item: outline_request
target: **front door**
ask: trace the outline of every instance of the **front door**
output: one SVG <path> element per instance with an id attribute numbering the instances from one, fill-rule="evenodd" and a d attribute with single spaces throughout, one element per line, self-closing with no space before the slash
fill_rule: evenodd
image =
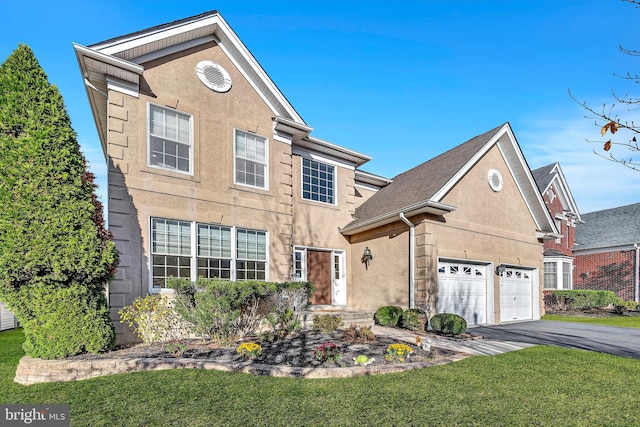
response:
<path id="1" fill-rule="evenodd" d="M 307 281 L 315 283 L 315 291 L 310 300 L 311 304 L 318 305 L 332 305 L 332 261 L 331 252 L 322 251 L 318 251 L 307 249 L 306 253 L 307 257 Z"/>

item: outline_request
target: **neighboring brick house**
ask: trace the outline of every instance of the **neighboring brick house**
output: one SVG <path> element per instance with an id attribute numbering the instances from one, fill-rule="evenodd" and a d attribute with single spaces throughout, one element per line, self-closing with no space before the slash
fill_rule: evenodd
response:
<path id="1" fill-rule="evenodd" d="M 573 250 L 576 232 L 576 225 L 583 222 L 576 204 L 559 163 L 554 163 L 532 171 L 534 178 L 547 207 L 556 225 L 559 235 L 554 239 L 544 240 L 544 290 L 561 289 L 572 289 L 574 265 Z"/>
<path id="2" fill-rule="evenodd" d="M 391 180 L 360 170 L 369 156 L 310 135 L 313 129 L 303 120 L 218 12 L 213 11 L 88 46 L 74 45 L 88 97 L 108 166 L 108 222 L 120 254 L 120 265 L 108 293 L 119 341 L 130 339 L 116 312 L 142 294 L 166 292 L 167 277 L 314 281 L 317 289 L 311 300 L 316 308 L 374 310 L 384 304 L 423 308 L 432 314 L 444 310 L 463 314 L 470 325 L 539 318 L 542 311 L 542 282 L 543 240 L 558 234 L 509 124 L 501 125 Z M 370 263 L 362 263 L 366 248 L 374 255 Z"/>
<path id="3" fill-rule="evenodd" d="M 639 254 L 640 250 L 640 203 L 583 214 L 584 223 L 578 224 L 576 231 L 576 240 L 573 249 L 575 260 L 575 266 L 574 289 L 585 289 L 612 290 L 620 297 L 626 300 L 639 302 L 640 266 Z"/>

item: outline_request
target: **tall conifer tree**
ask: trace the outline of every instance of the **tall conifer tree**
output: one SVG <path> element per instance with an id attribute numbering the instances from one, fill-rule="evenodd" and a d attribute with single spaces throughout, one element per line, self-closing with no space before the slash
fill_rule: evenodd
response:
<path id="1" fill-rule="evenodd" d="M 24 328 L 27 354 L 38 357 L 62 357 L 75 352 L 104 350 L 113 344 L 114 335 L 104 292 L 106 285 L 112 280 L 118 260 L 117 251 L 104 224 L 101 205 L 95 195 L 94 177 L 88 170 L 60 92 L 49 81 L 30 48 L 21 44 L 0 67 L 0 298 L 14 313 Z M 65 343 L 49 344 L 50 340 L 69 341 Z"/>

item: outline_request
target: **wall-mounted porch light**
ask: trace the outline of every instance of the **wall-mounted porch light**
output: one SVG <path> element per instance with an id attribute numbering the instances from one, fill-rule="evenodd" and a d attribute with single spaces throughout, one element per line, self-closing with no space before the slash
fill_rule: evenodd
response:
<path id="1" fill-rule="evenodd" d="M 366 269 L 368 270 L 368 266 L 369 262 L 373 259 L 373 256 L 371 250 L 366 246 L 363 254 L 361 258 L 361 262 L 365 264 Z"/>
<path id="2" fill-rule="evenodd" d="M 503 264 L 498 264 L 500 265 L 496 266 L 495 271 L 496 275 L 500 276 L 505 272 L 506 268 L 507 267 Z"/>

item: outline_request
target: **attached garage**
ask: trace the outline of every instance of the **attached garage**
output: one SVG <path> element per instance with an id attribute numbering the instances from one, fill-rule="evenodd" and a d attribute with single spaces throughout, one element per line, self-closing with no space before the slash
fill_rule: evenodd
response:
<path id="1" fill-rule="evenodd" d="M 479 325 L 487 323 L 487 265 L 450 262 L 439 262 L 438 267 L 438 313 L 453 313 L 459 315 L 465 319 L 468 325 Z"/>
<path id="2" fill-rule="evenodd" d="M 533 320 L 533 270 L 510 268 L 507 267 L 500 277 L 500 305 L 501 321 L 505 322 L 527 320 Z"/>

